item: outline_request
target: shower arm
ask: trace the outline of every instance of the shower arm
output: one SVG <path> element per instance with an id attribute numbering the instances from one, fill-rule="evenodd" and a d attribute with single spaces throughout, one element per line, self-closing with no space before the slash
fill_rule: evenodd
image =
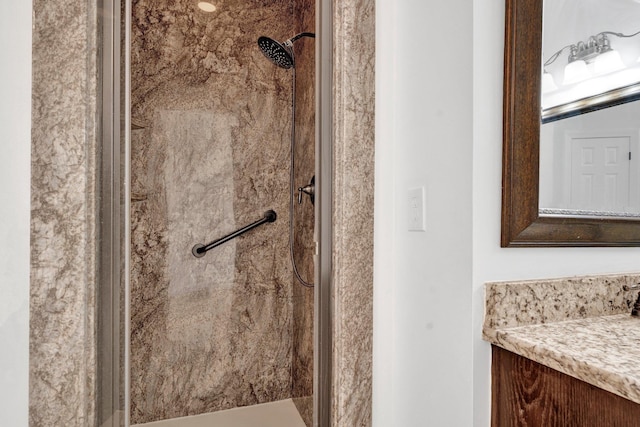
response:
<path id="1" fill-rule="evenodd" d="M 292 47 L 294 42 L 303 37 L 306 37 L 315 38 L 315 33 L 307 32 L 302 32 L 285 41 L 284 45 L 288 47 Z"/>

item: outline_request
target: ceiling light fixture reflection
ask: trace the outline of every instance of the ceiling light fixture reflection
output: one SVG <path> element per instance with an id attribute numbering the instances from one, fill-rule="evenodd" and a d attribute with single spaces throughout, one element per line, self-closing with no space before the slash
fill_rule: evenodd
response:
<path id="1" fill-rule="evenodd" d="M 199 1 L 198 3 L 198 7 L 205 12 L 210 13 L 215 11 L 216 10 L 216 6 L 210 2 L 206 1 Z"/>
<path id="2" fill-rule="evenodd" d="M 567 45 L 552 55 L 544 64 L 544 70 L 558 59 L 566 49 L 569 49 L 568 62 L 564 70 L 564 78 L 563 85 L 570 84 L 589 78 L 594 74 L 599 75 L 608 73 L 623 69 L 624 67 L 619 53 L 611 47 L 610 41 L 608 36 L 613 36 L 623 38 L 633 37 L 640 34 L 640 31 L 633 34 L 626 34 L 608 31 L 605 31 L 590 37 L 586 42 L 581 41 L 574 44 Z M 589 66 L 588 70 L 585 65 Z"/>
<path id="3" fill-rule="evenodd" d="M 544 63 L 542 68 L 541 101 L 543 110 L 549 109 L 590 97 L 599 96 L 607 92 L 631 85 L 639 84 L 638 73 L 640 69 L 640 59 L 635 63 L 625 65 L 619 52 L 611 47 L 610 37 L 628 38 L 638 35 L 640 31 L 630 34 L 626 34 L 608 31 L 604 31 L 588 38 L 587 42 L 581 41 L 567 45 L 550 56 Z M 566 59 L 566 65 L 552 70 L 552 64 L 561 57 Z"/>

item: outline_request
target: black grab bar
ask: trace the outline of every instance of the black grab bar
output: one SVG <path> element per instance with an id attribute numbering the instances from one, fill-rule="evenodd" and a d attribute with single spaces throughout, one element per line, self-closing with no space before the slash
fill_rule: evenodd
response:
<path id="1" fill-rule="evenodd" d="M 239 236 L 248 231 L 265 223 L 276 221 L 277 217 L 276 211 L 269 210 L 264 214 L 263 218 L 236 231 L 205 245 L 201 244 L 196 244 L 192 249 L 192 253 L 194 256 L 199 258 L 204 256 L 206 252 L 234 238 Z"/>

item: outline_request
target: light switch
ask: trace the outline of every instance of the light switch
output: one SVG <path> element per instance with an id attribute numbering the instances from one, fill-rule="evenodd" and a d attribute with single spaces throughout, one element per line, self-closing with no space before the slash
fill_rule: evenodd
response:
<path id="1" fill-rule="evenodd" d="M 425 212 L 424 202 L 425 198 L 424 196 L 425 190 L 424 187 L 410 189 L 408 193 L 408 231 L 426 231 L 425 219 L 424 210 Z"/>

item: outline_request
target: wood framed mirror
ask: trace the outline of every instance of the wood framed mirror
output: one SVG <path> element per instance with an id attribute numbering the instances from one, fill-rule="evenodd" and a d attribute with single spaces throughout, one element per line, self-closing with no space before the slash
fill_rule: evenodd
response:
<path id="1" fill-rule="evenodd" d="M 539 212 L 541 101 L 540 103 L 543 14 L 543 0 L 506 0 L 505 29 L 503 132 L 502 230 L 501 247 L 610 246 L 640 246 L 640 219 L 583 217 L 561 217 L 541 216 Z"/>

